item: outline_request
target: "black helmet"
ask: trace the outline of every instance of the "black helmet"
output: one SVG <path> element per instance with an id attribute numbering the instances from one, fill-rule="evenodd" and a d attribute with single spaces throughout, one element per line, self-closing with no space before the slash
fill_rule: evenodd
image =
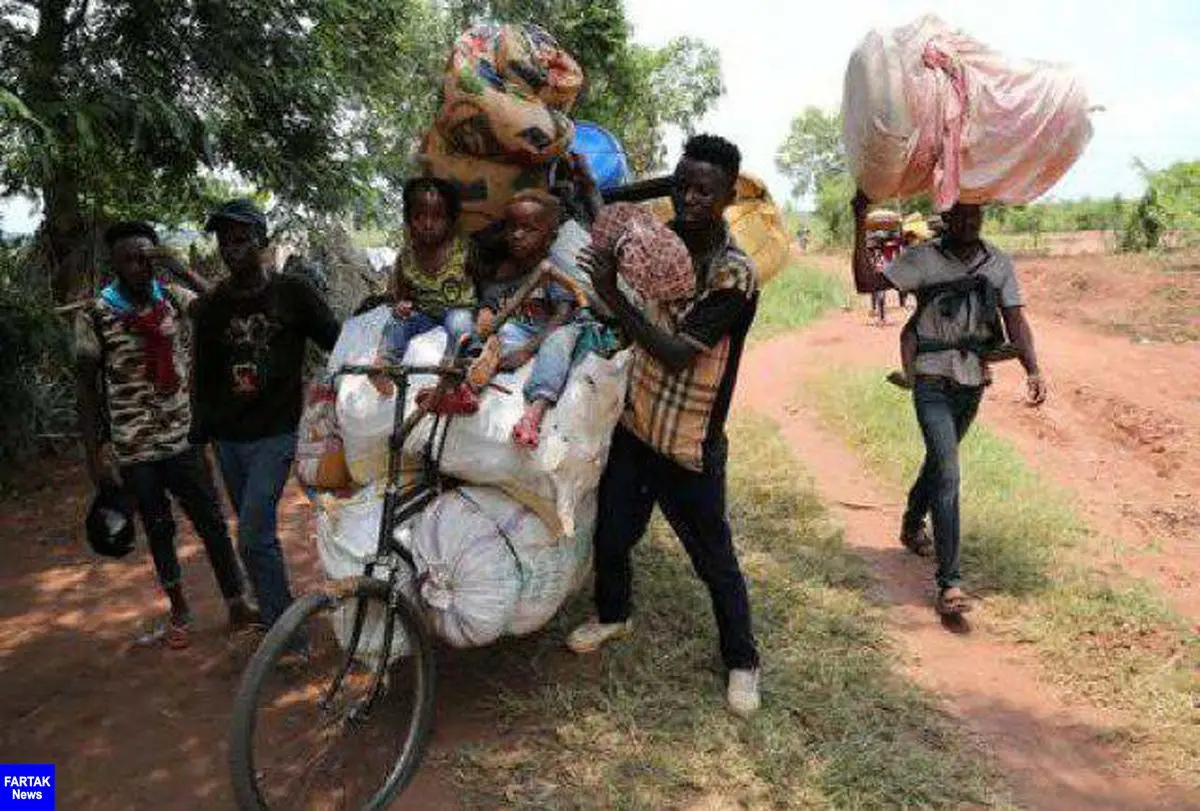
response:
<path id="1" fill-rule="evenodd" d="M 90 506 L 85 523 L 88 543 L 97 554 L 108 557 L 121 558 L 129 554 L 134 548 L 135 540 L 134 513 L 129 499 L 118 489 L 104 485 L 99 489 Z"/>

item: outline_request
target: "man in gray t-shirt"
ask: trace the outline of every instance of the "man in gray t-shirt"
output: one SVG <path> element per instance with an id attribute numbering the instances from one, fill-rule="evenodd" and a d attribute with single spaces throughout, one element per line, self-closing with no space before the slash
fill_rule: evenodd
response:
<path id="1" fill-rule="evenodd" d="M 913 395 L 916 413 L 926 447 L 926 459 L 909 495 L 900 538 L 905 547 L 921 555 L 937 552 L 937 610 L 944 615 L 959 616 L 971 607 L 960 585 L 959 558 L 960 536 L 958 446 L 977 413 L 985 382 L 984 364 L 978 353 L 967 349 L 940 349 L 918 352 L 914 365 Z M 856 288 L 863 293 L 893 288 L 912 293 L 979 274 L 997 291 L 1004 327 L 1028 376 L 1028 400 L 1033 405 L 1044 403 L 1046 392 L 1011 258 L 979 238 L 983 215 L 980 206 L 957 204 L 945 215 L 946 233 L 940 240 L 908 249 L 881 271 L 873 267 L 867 255 L 865 217 L 869 201 L 860 190 L 852 202 L 857 230 L 853 266 Z M 920 309 L 915 328 L 919 336 L 954 345 L 962 335 L 974 332 L 972 320 L 983 316 L 977 307 L 955 308 L 950 316 L 935 305 Z M 932 515 L 933 539 L 926 529 L 926 515 Z"/>

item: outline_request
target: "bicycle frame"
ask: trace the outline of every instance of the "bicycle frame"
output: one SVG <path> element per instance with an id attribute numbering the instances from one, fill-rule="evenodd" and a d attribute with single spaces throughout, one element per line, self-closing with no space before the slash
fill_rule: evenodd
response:
<path id="1" fill-rule="evenodd" d="M 402 453 L 409 435 L 419 421 L 407 421 L 404 412 L 410 375 L 437 375 L 439 389 L 449 380 L 460 378 L 466 373 L 454 363 L 457 348 L 449 347 L 442 365 L 421 367 L 398 365 L 345 365 L 334 376 L 357 374 L 364 375 L 382 374 L 392 380 L 396 387 L 392 432 L 390 436 L 385 494 L 375 555 L 367 560 L 362 578 L 375 579 L 376 568 L 393 556 L 398 557 L 415 573 L 416 565 L 410 551 L 394 539 L 394 531 L 457 482 L 439 473 L 438 465 L 446 440 L 444 425 L 451 418 L 433 413 L 433 423 L 423 457 L 421 473 L 416 482 L 403 488 L 398 481 L 402 472 Z M 367 699 L 359 709 L 364 714 L 369 713 L 382 692 L 391 652 L 397 604 L 407 598 L 401 593 L 399 580 L 400 566 L 389 566 L 387 583 L 390 606 L 385 619 L 382 654 L 374 673 Z M 353 627 L 341 668 L 320 702 L 326 706 L 337 693 L 352 666 L 365 624 L 367 599 L 360 597 L 356 603 Z"/>

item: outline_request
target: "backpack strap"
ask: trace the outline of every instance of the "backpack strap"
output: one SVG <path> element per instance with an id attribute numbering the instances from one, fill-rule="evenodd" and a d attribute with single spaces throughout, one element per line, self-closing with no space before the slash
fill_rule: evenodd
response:
<path id="1" fill-rule="evenodd" d="M 998 311 L 999 299 L 998 292 L 987 278 L 972 268 L 967 275 L 959 279 L 928 286 L 917 291 L 918 305 L 912 317 L 914 325 L 919 325 L 919 320 L 925 309 L 942 295 L 947 293 L 961 295 L 977 292 L 983 297 L 983 322 L 993 319 Z M 915 327 L 918 354 L 949 351 L 958 351 L 964 354 L 970 353 L 981 355 L 991 349 L 994 341 L 969 336 L 954 342 L 922 336 L 919 331 L 919 327 Z"/>

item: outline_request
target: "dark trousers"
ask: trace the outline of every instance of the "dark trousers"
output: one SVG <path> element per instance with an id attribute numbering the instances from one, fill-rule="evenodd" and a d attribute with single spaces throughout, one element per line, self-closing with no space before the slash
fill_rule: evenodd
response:
<path id="1" fill-rule="evenodd" d="M 226 599 L 240 597 L 243 591 L 242 578 L 215 487 L 204 462 L 200 448 L 192 447 L 177 455 L 156 461 L 135 463 L 121 467 L 121 475 L 134 498 L 146 535 L 159 580 L 165 590 L 181 583 L 182 573 L 175 546 L 176 529 L 168 492 L 176 500 L 202 540 L 221 592 Z"/>
<path id="2" fill-rule="evenodd" d="M 904 521 L 904 531 L 912 531 L 919 526 L 931 512 L 937 560 L 937 585 L 942 588 L 960 585 L 960 473 L 958 447 L 977 413 L 983 388 L 958 385 L 947 379 L 918 377 L 914 387 L 913 396 L 916 413 L 926 447 L 926 456 L 919 475 L 909 494 Z"/>
<path id="3" fill-rule="evenodd" d="M 624 622 L 630 614 L 632 578 L 631 551 L 646 530 L 655 504 L 657 503 L 686 550 L 696 572 L 708 588 L 719 633 L 722 658 L 729 669 L 749 669 L 758 665 L 746 584 L 737 559 L 726 514 L 726 474 L 724 449 L 710 455 L 704 473 L 691 472 L 654 451 L 620 426 L 614 432 L 610 454 L 599 488 L 599 510 L 595 540 L 595 599 L 600 623 Z"/>

